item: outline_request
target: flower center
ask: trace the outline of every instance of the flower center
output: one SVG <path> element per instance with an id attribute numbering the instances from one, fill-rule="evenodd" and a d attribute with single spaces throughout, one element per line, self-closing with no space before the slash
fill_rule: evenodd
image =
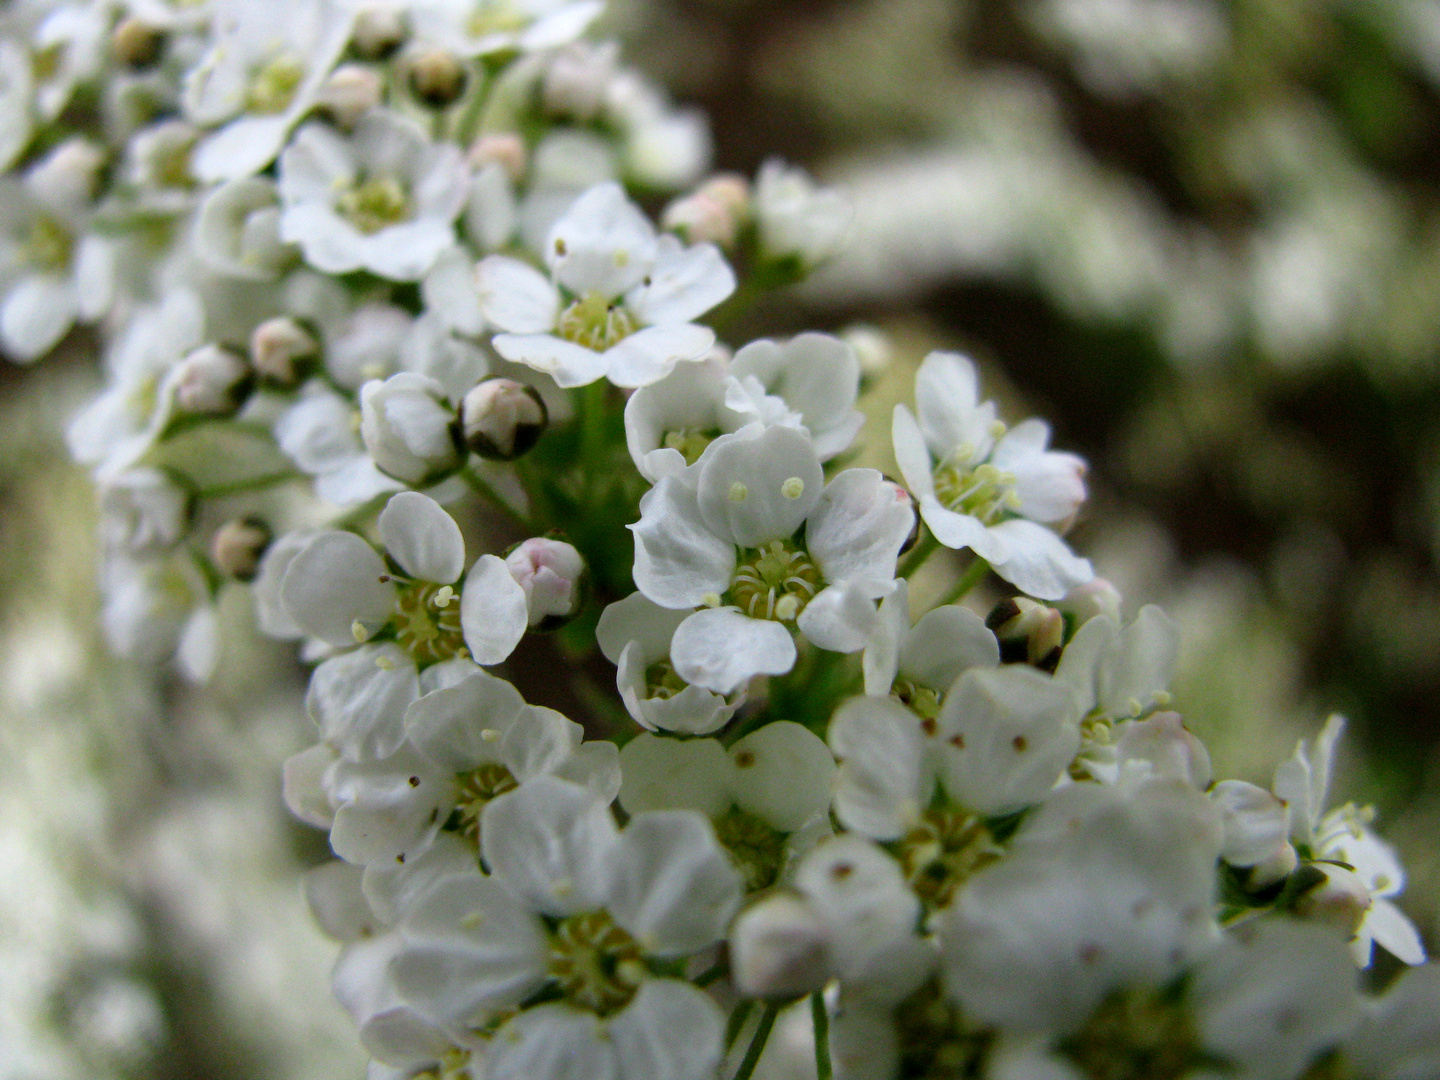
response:
<path id="1" fill-rule="evenodd" d="M 471 1050 L 453 1046 L 444 1051 L 436 1065 L 430 1069 L 414 1074 L 413 1080 L 466 1080 L 471 1074 L 468 1069 L 471 1057 Z"/>
<path id="2" fill-rule="evenodd" d="M 614 1013 L 629 1003 L 647 973 L 639 946 L 631 935 L 615 923 L 607 912 L 599 910 L 566 918 L 560 921 L 551 938 L 548 973 L 558 984 L 565 999 L 578 1006 L 602 1016 Z"/>
<path id="3" fill-rule="evenodd" d="M 31 266 L 41 270 L 62 270 L 68 266 L 73 248 L 73 237 L 65 227 L 49 215 L 39 214 L 33 221 L 23 249 L 25 260 Z"/>
<path id="4" fill-rule="evenodd" d="M 407 219 L 410 212 L 410 204 L 404 188 L 393 177 L 370 179 L 358 184 L 341 193 L 336 202 L 336 210 L 362 233 L 371 234 Z"/>
<path id="5" fill-rule="evenodd" d="M 733 806 L 714 821 L 717 837 L 745 878 L 747 893 L 769 887 L 777 880 L 784 861 L 784 846 L 785 834 L 775 829 L 757 816 Z"/>
<path id="6" fill-rule="evenodd" d="M 1199 1048 L 1193 1022 L 1184 1007 L 1178 987 L 1140 988 L 1119 990 L 1108 996 L 1081 1029 L 1059 1043 L 1059 1051 L 1092 1080 L 1177 1080 L 1200 1065 L 1209 1064 Z"/>
<path id="7" fill-rule="evenodd" d="M 960 1080 L 981 1075 L 983 1061 L 994 1035 L 966 1026 L 959 1011 L 944 995 L 937 979 L 932 977 L 897 1007 L 895 1018 L 901 1061 L 899 1075 L 911 1080 Z"/>
<path id="8" fill-rule="evenodd" d="M 903 677 L 897 677 L 892 686 L 892 696 L 912 711 L 923 721 L 934 721 L 940 711 L 942 696 L 940 692 L 924 686 Z"/>
<path id="9" fill-rule="evenodd" d="M 597 352 L 602 352 L 634 333 L 637 328 L 631 314 L 617 301 L 610 300 L 598 292 L 591 291 L 572 303 L 560 316 L 557 329 L 558 335 L 564 339 Z"/>
<path id="10" fill-rule="evenodd" d="M 909 883 L 927 907 L 933 910 L 948 903 L 957 887 L 976 871 L 999 857 L 1003 852 L 983 822 L 976 816 L 964 810 L 932 808 L 926 811 L 919 822 L 900 841 L 899 857 Z"/>
<path id="11" fill-rule="evenodd" d="M 669 659 L 665 658 L 648 666 L 645 673 L 645 685 L 648 698 L 666 700 L 677 695 L 690 685 L 678 675 Z"/>
<path id="12" fill-rule="evenodd" d="M 936 467 L 933 475 L 936 498 L 947 508 L 955 512 L 976 518 L 986 525 L 994 524 L 1008 514 L 1019 510 L 1019 498 L 1015 490 L 1016 477 L 986 462 L 970 469 L 951 458 Z"/>
<path id="13" fill-rule="evenodd" d="M 397 644 L 415 659 L 418 666 L 423 667 L 440 661 L 469 655 L 463 636 L 458 598 L 451 586 L 421 581 L 397 581 L 397 598 L 392 618 Z"/>
<path id="14" fill-rule="evenodd" d="M 459 831 L 478 846 L 480 842 L 481 815 L 486 805 L 495 798 L 518 787 L 518 783 L 506 766 L 497 762 L 484 763 L 476 769 L 458 776 L 459 787 L 455 809 L 459 817 Z"/>
<path id="15" fill-rule="evenodd" d="M 661 446 L 679 451 L 683 456 L 687 466 L 695 463 L 712 442 L 720 433 L 718 429 L 705 429 L 684 428 L 665 432 Z"/>
<path id="16" fill-rule="evenodd" d="M 788 541 L 772 540 L 755 550 L 736 570 L 729 589 L 730 600 L 742 611 L 754 618 L 793 622 L 822 587 L 824 579 L 805 551 Z"/>
<path id="17" fill-rule="evenodd" d="M 252 73 L 245 97 L 245 109 L 252 114 L 269 115 L 283 112 L 291 103 L 305 75 L 305 69 L 300 59 L 289 53 L 279 53 Z"/>

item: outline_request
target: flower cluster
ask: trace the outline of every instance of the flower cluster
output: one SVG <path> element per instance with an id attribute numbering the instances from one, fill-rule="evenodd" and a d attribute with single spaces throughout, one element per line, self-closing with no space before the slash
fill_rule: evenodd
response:
<path id="1" fill-rule="evenodd" d="M 707 175 L 706 128 L 587 34 L 602 6 L 592 0 L 115 0 L 24 6 L 3 24 L 0 153 L 10 212 L 0 343 L 15 361 L 35 361 L 80 321 L 103 329 L 105 387 L 70 425 L 69 445 L 100 486 L 105 626 L 117 650 L 206 679 L 223 651 L 215 607 L 224 589 L 249 588 L 258 626 L 314 664 L 305 705 L 319 740 L 285 765 L 285 798 L 297 817 L 327 831 L 337 861 L 314 872 L 308 887 L 320 923 L 344 943 L 334 984 L 382 1078 L 698 1080 L 753 1076 L 779 1009 L 811 996 L 817 1074 L 844 1077 L 1421 1077 L 1438 1067 L 1440 979 L 1425 965 L 1368 999 L 1355 980 L 1376 944 L 1411 966 L 1425 961 L 1420 936 L 1395 904 L 1404 872 L 1361 808 L 1325 809 L 1339 720 L 1277 768 L 1272 789 L 1214 777 L 1207 751 L 1170 706 L 1176 629 L 1158 608 L 1124 621 L 1119 598 L 1063 538 L 1087 498 L 1081 459 L 1052 449 L 1044 421 L 1001 422 L 968 357 L 932 352 L 888 432 L 903 483 L 858 465 L 862 360 L 850 337 L 814 332 L 742 343 L 723 340 L 731 304 L 805 276 L 842 242 L 844 200 L 776 161 L 755 179 Z M 942 547 L 971 553 L 954 589 L 920 612 L 912 575 Z M 987 574 L 1014 593 L 983 618 L 960 603 Z M 629 192 L 681 192 L 654 222 Z"/>

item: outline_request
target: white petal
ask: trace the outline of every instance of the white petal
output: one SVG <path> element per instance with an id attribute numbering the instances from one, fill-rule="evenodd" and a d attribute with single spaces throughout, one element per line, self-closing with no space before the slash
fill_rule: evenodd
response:
<path id="1" fill-rule="evenodd" d="M 844 582 L 822 590 L 802 611 L 796 624 L 807 639 L 821 648 L 844 653 L 858 652 L 865 647 L 873 632 L 877 618 L 873 590 L 860 583 Z"/>
<path id="2" fill-rule="evenodd" d="M 379 532 L 388 552 L 408 575 L 418 580 L 440 584 L 452 584 L 459 579 L 464 570 L 464 541 L 459 527 L 451 516 L 431 498 L 418 492 L 406 491 L 392 496 L 379 517 Z"/>
<path id="3" fill-rule="evenodd" d="M 915 525 L 915 508 L 907 492 L 872 469 L 846 469 L 825 485 L 821 499 L 806 523 L 806 545 L 826 581 L 852 580 L 870 582 L 889 582 L 894 579 L 897 554 Z"/>
<path id="4" fill-rule="evenodd" d="M 1058 535 L 1046 527 L 1024 519 L 1013 519 L 991 527 L 989 531 L 993 536 L 1002 538 L 1008 550 L 1001 561 L 991 560 L 996 573 L 1028 594 L 1042 600 L 1061 600 L 1070 590 L 1091 580 L 1095 574 L 1089 560 L 1074 555 Z M 977 546 L 977 553 L 983 554 Z"/>
<path id="5" fill-rule="evenodd" d="M 862 661 L 865 693 L 874 696 L 885 696 L 889 694 L 898 673 L 900 648 L 910 633 L 910 617 L 907 581 L 902 578 L 897 580 L 891 593 L 881 601 L 870 637 L 865 646 Z"/>
<path id="6" fill-rule="evenodd" d="M 735 791 L 737 804 L 766 821 L 778 831 L 792 832 L 817 815 L 823 815 L 828 810 L 836 767 L 833 756 L 823 740 L 802 725 L 788 721 L 777 721 L 765 725 L 736 742 L 728 751 L 735 766 Z"/>
<path id="7" fill-rule="evenodd" d="M 30 362 L 44 355 L 63 337 L 73 324 L 77 313 L 78 296 L 68 280 L 54 276 L 34 274 L 23 279 L 11 289 L 0 306 L 0 342 L 9 356 L 19 362 Z"/>
<path id="8" fill-rule="evenodd" d="M 484 665 L 497 664 L 508 658 L 525 633 L 528 625 L 528 608 L 524 590 L 511 574 L 504 560 L 494 555 L 481 555 L 467 574 L 461 595 L 461 623 L 466 644 L 475 662 Z"/>
<path id="9" fill-rule="evenodd" d="M 721 594 L 729 587 L 737 556 L 732 542 L 716 534 L 705 524 L 694 491 L 679 478 L 666 476 L 642 498 L 640 522 L 629 526 L 635 538 L 634 582 L 650 601 L 668 608 L 692 608 L 702 603 L 707 593 Z"/>
<path id="10" fill-rule="evenodd" d="M 1049 437 L 1048 426 L 1038 419 L 1029 419 L 1009 430 L 996 446 L 990 463 L 1016 476 L 1015 491 L 1020 500 L 1019 513 L 1026 518 L 1043 523 L 1063 522 L 1072 518 L 1086 497 L 1084 478 L 1086 467 L 1083 460 L 1072 454 L 1048 451 L 1045 447 Z"/>
<path id="11" fill-rule="evenodd" d="M 753 619 L 732 608 L 703 609 L 692 615 L 678 628 L 672 641 L 671 656 L 676 671 L 685 681 L 721 694 L 732 694 L 757 674 L 784 674 L 794 666 L 796 650 L 790 631 L 778 622 Z"/>
<path id="12" fill-rule="evenodd" d="M 1243 781 L 1225 780 L 1215 785 L 1209 795 L 1221 809 L 1225 835 L 1222 858 L 1233 866 L 1242 867 L 1254 866 L 1269 858 L 1288 842 L 1289 823 L 1285 805 L 1267 790 Z"/>
<path id="13" fill-rule="evenodd" d="M 731 783 L 732 766 L 723 748 L 713 739 L 676 740 L 642 733 L 625 744 L 620 753 L 622 780 L 619 796 L 622 807 L 631 814 L 654 809 L 694 809 L 712 818 L 723 812 L 732 804 Z"/>
<path id="14" fill-rule="evenodd" d="M 500 757 L 500 738 L 518 721 L 525 706 L 521 695 L 510 683 L 475 668 L 474 674 L 453 685 L 433 690 L 413 702 L 405 713 L 405 733 L 418 751 L 438 768 L 459 774 Z"/>
<path id="15" fill-rule="evenodd" d="M 848 828 L 878 840 L 894 840 L 903 835 L 929 801 L 933 780 L 929 778 L 923 762 L 924 744 L 919 719 L 907 709 L 891 700 L 861 697 L 845 702 L 836 712 L 827 731 L 830 747 L 841 760 L 835 786 L 834 807 L 836 816 Z"/>
<path id="16" fill-rule="evenodd" d="M 1365 918 L 1363 930 L 1377 943 L 1405 964 L 1418 965 L 1427 962 L 1424 945 L 1414 924 L 1394 903 L 1382 897 L 1375 897 L 1371 907 Z"/>
<path id="17" fill-rule="evenodd" d="M 614 860 L 618 833 L 607 805 L 580 786 L 548 776 L 539 776 L 488 803 L 482 814 L 482 850 L 493 873 L 534 908 L 548 915 L 561 917 L 605 906 Z"/>
<path id="18" fill-rule="evenodd" d="M 191 160 L 191 167 L 197 178 L 207 183 L 245 179 L 265 168 L 281 150 L 294 118 L 288 115 L 266 116 L 247 116 L 239 118 L 205 137 L 194 149 Z"/>
<path id="19" fill-rule="evenodd" d="M 536 706 L 526 706 L 522 713 L 501 739 L 502 758 L 513 776 L 521 782 L 538 775 L 555 773 L 579 746 L 583 737 L 583 728 L 552 709 Z"/>
<path id="20" fill-rule="evenodd" d="M 337 805 L 331 837 L 332 850 L 348 861 L 365 865 L 391 861 L 402 863 L 428 845 L 454 803 L 453 776 L 439 773 L 425 765 L 405 746 L 396 755 L 371 763 L 338 762 L 326 779 L 332 801 Z"/>
<path id="21" fill-rule="evenodd" d="M 726 299 L 735 289 L 734 274 L 719 250 L 713 244 L 699 244 L 682 250 L 674 236 L 661 236 L 658 244 L 659 252 L 654 268 L 643 282 L 626 295 L 625 304 L 646 325 L 688 323 Z"/>
<path id="22" fill-rule="evenodd" d="M 491 344 L 502 357 L 551 376 L 560 387 L 567 389 L 586 385 L 604 376 L 609 368 L 604 355 L 549 334 L 532 333 L 528 334 L 499 334 L 493 338 Z"/>
<path id="23" fill-rule="evenodd" d="M 973 361 L 958 353 L 932 352 L 922 362 L 916 376 L 916 398 L 920 426 L 928 446 L 937 456 L 942 458 L 967 445 L 973 449 L 966 458 L 966 464 L 984 459 L 991 445 L 990 429 L 995 419 L 995 408 L 992 402 L 978 403 L 978 375 Z"/>
<path id="24" fill-rule="evenodd" d="M 336 759 L 335 752 L 328 746 L 318 744 L 289 757 L 284 763 L 282 794 L 287 808 L 300 820 L 316 828 L 328 830 L 334 820 L 329 801 L 321 785 L 323 776 Z"/>
<path id="25" fill-rule="evenodd" d="M 613 873 L 608 908 L 617 921 L 634 935 L 645 952 L 662 956 L 678 956 L 697 951 L 721 939 L 741 900 L 742 882 L 728 855 L 719 845 L 709 821 L 697 812 L 682 810 L 656 810 L 634 815 L 621 835 L 612 862 Z"/>
<path id="26" fill-rule="evenodd" d="M 475 278 L 481 307 L 486 321 L 504 331 L 516 334 L 546 334 L 555 328 L 560 308 L 560 296 L 548 278 L 529 265 L 509 257 L 492 255 L 480 261 L 475 270 Z"/>
<path id="27" fill-rule="evenodd" d="M 486 321 L 482 312 L 481 299 L 477 290 L 478 273 L 471 256 L 463 246 L 456 244 L 448 248 L 438 256 L 421 283 L 421 297 L 427 313 L 433 312 L 440 318 L 445 329 L 469 336 L 477 336 L 485 329 Z M 552 324 L 548 324 L 541 329 L 549 329 Z"/>
<path id="28" fill-rule="evenodd" d="M 934 485 L 931 455 L 925 444 L 920 428 L 909 410 L 902 404 L 897 404 L 892 413 L 892 444 L 893 452 L 906 484 L 919 502 L 923 504 L 934 500 Z"/>
<path id="29" fill-rule="evenodd" d="M 614 1042 L 623 1080 L 707 1080 L 714 1076 L 723 1053 L 724 1018 L 717 1004 L 701 990 L 688 983 L 671 979 L 651 979 L 643 983 L 632 1002 L 610 1023 L 609 1033 Z"/>
<path id="30" fill-rule="evenodd" d="M 699 359 L 714 345 L 715 335 L 711 328 L 687 323 L 647 327 L 623 339 L 606 351 L 604 359 L 610 381 L 620 387 L 640 387 L 652 384 L 671 372 L 678 362 Z"/>
<path id="31" fill-rule="evenodd" d="M 753 428 L 717 441 L 700 470 L 697 495 L 702 516 L 712 532 L 750 549 L 770 540 L 785 540 L 792 536 L 821 501 L 824 475 L 807 437 L 793 429 L 779 426 L 766 429 Z"/>
<path id="32" fill-rule="evenodd" d="M 620 600 L 610 604 L 602 611 L 596 630 L 596 638 L 603 655 L 612 663 L 618 664 L 622 652 L 628 644 L 635 641 L 649 662 L 667 656 L 674 631 L 689 613 L 662 608 L 638 591 Z"/>
<path id="33" fill-rule="evenodd" d="M 615 1048 L 594 1015 L 560 1004 L 545 1004 L 525 1010 L 509 1021 L 492 1040 L 485 1062 L 484 1080 L 622 1080 L 617 1068 Z"/>
<path id="34" fill-rule="evenodd" d="M 619 297 L 640 281 L 652 267 L 655 253 L 655 233 L 647 218 L 626 196 L 620 185 L 612 182 L 598 185 L 586 191 L 554 225 L 547 240 L 545 255 L 555 280 L 576 294 L 594 291 L 608 298 Z"/>
<path id="35" fill-rule="evenodd" d="M 353 645 L 356 640 L 354 625 L 358 620 L 367 637 L 389 620 L 395 604 L 395 587 L 388 583 L 386 567 L 374 549 L 360 537 L 350 532 L 330 531 L 319 534 L 291 560 L 281 584 L 281 603 L 297 626 L 335 646 Z"/>
<path id="36" fill-rule="evenodd" d="M 900 672 L 923 686 L 938 690 L 947 689 L 963 671 L 971 667 L 993 668 L 999 664 L 999 645 L 994 633 L 987 628 L 982 618 L 966 608 L 954 605 L 947 605 L 933 609 L 922 617 L 904 641 L 899 662 Z"/>
<path id="37" fill-rule="evenodd" d="M 413 660 L 392 644 L 368 645 L 325 661 L 313 672 L 306 700 L 307 710 L 321 728 L 322 737 L 349 761 L 390 757 L 404 740 L 403 719 L 407 707 L 418 695 L 418 678 Z"/>

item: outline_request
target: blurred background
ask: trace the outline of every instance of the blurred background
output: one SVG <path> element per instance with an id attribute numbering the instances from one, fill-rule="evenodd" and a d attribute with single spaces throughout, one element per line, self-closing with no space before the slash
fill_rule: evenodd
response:
<path id="1" fill-rule="evenodd" d="M 1127 614 L 1158 601 L 1182 623 L 1185 646 L 1176 704 L 1211 747 L 1218 774 L 1268 783 L 1273 766 L 1335 710 L 1351 718 L 1334 799 L 1375 802 L 1379 832 L 1399 847 L 1411 876 L 1402 904 L 1434 947 L 1440 944 L 1440 198 L 1440 3 L 1423 0 L 614 0 L 607 21 L 627 56 L 712 117 L 716 168 L 749 174 L 776 155 L 849 189 L 856 210 L 849 252 L 802 289 L 769 297 L 729 332 L 731 340 L 867 322 L 889 335 L 892 361 L 873 387 L 871 444 L 895 400 L 909 399 L 912 367 L 933 347 L 970 351 L 1008 418 L 1047 417 L 1058 445 L 1088 457 L 1093 500 L 1071 538 L 1125 594 Z M 108 659 L 95 626 L 93 497 L 87 477 L 66 462 L 58 431 L 97 384 L 83 337 L 61 358 L 0 374 L 0 1076 L 6 1080 L 359 1077 L 364 1061 L 327 987 L 333 949 L 309 923 L 297 878 L 325 856 L 323 836 L 290 820 L 279 799 L 279 763 L 314 738 L 298 702 L 304 678 L 289 652 L 255 637 L 241 591 L 225 595 L 227 656 L 212 694 Z"/>

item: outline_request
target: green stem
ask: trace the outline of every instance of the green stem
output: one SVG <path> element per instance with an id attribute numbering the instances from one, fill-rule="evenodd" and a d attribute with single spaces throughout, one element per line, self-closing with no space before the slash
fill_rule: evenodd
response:
<path id="1" fill-rule="evenodd" d="M 227 484 L 218 484 L 212 487 L 196 489 L 195 496 L 200 499 L 214 499 L 247 492 L 260 490 L 293 481 L 303 479 L 303 475 L 293 470 L 286 470 L 282 472 L 233 481 Z"/>
<path id="2" fill-rule="evenodd" d="M 990 565 L 986 560 L 977 555 L 963 573 L 955 584 L 937 603 L 937 607 L 955 603 L 969 593 L 990 570 Z"/>
<path id="3" fill-rule="evenodd" d="M 732 1080 L 749 1080 L 754 1072 L 775 1022 L 780 1006 L 772 1002 L 766 1004 L 758 1026 L 747 1050 L 746 1054 Z"/>
<path id="4" fill-rule="evenodd" d="M 910 552 L 902 559 L 897 570 L 897 577 L 910 578 L 940 545 L 938 541 L 929 530 L 922 527 L 922 535 Z"/>
<path id="5" fill-rule="evenodd" d="M 829 1046 L 828 1015 L 821 991 L 817 991 L 811 994 L 811 1011 L 814 1036 L 817 1080 L 832 1080 L 832 1067 Z"/>
<path id="6" fill-rule="evenodd" d="M 601 500 L 602 485 L 606 480 L 606 414 L 609 382 L 602 378 L 583 388 L 580 393 L 581 447 L 580 459 L 585 481 L 584 500 L 587 507 L 593 512 Z"/>
<path id="7" fill-rule="evenodd" d="M 716 964 L 693 979 L 694 984 L 701 987 L 706 986 L 728 973 L 728 964 L 723 961 Z"/>
<path id="8" fill-rule="evenodd" d="M 479 494 L 509 521 L 530 536 L 539 535 L 539 531 L 523 516 L 517 511 L 478 473 L 474 467 L 470 466 L 463 470 L 462 475 L 471 488 Z"/>
<path id="9" fill-rule="evenodd" d="M 725 1041 L 727 1051 L 738 1036 L 755 1004 L 754 999 L 743 999 L 734 1007 L 728 1020 Z"/>

